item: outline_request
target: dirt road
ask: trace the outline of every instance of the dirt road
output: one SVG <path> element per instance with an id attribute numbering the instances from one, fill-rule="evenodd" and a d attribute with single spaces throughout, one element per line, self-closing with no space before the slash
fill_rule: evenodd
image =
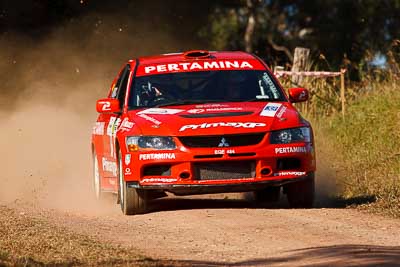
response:
<path id="1" fill-rule="evenodd" d="M 153 201 L 151 213 L 135 216 L 123 216 L 115 205 L 110 204 L 95 208 L 91 211 L 71 211 L 67 212 L 32 207 L 16 208 L 20 213 L 46 220 L 52 224 L 63 227 L 73 232 L 89 236 L 104 243 L 116 244 L 152 258 L 174 260 L 178 263 L 200 266 L 299 266 L 306 265 L 329 266 L 400 266 L 400 221 L 367 214 L 352 209 L 326 208 L 321 207 L 307 210 L 298 210 L 288 209 L 284 200 L 275 207 L 256 207 L 250 202 L 235 195 L 217 195 L 186 198 L 170 198 Z"/>

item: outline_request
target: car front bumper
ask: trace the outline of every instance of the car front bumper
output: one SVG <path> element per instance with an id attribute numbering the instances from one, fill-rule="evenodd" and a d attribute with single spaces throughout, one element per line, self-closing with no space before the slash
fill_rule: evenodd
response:
<path id="1" fill-rule="evenodd" d="M 129 154 L 130 162 L 124 162 L 125 180 L 129 187 L 145 189 L 157 189 L 172 192 L 176 194 L 194 194 L 250 191 L 265 188 L 271 186 L 279 186 L 305 179 L 316 170 L 315 155 L 313 143 L 298 143 L 294 144 L 269 145 L 249 147 L 221 148 L 182 149 L 178 151 L 170 152 L 166 151 L 162 152 L 133 153 Z"/>
<path id="2" fill-rule="evenodd" d="M 253 181 L 229 183 L 215 184 L 167 184 L 163 183 L 148 185 L 142 185 L 138 182 L 128 182 L 127 187 L 145 190 L 158 190 L 167 191 L 175 194 L 176 195 L 189 195 L 202 194 L 223 193 L 227 193 L 244 192 L 260 190 L 273 186 L 283 186 L 287 184 L 305 180 L 310 178 L 311 173 L 305 175 L 289 179 L 279 179 L 259 181 L 253 182 Z"/>

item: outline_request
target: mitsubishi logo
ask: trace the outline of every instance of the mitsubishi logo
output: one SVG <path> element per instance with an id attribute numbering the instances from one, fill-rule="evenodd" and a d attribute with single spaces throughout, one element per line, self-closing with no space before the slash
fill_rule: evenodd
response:
<path id="1" fill-rule="evenodd" d="M 229 143 L 227 142 L 225 138 L 222 138 L 220 143 L 219 143 L 218 147 L 229 147 Z"/>

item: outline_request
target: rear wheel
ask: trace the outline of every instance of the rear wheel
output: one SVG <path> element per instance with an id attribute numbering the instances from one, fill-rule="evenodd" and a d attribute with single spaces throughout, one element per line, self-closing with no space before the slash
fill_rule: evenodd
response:
<path id="1" fill-rule="evenodd" d="M 310 173 L 306 179 L 301 181 L 289 184 L 286 186 L 286 190 L 287 198 L 289 203 L 292 208 L 312 208 L 313 206 L 315 195 L 315 180 L 314 173 Z"/>
<path id="2" fill-rule="evenodd" d="M 279 186 L 277 187 L 269 187 L 261 190 L 255 191 L 253 192 L 254 196 L 254 200 L 258 203 L 268 203 L 275 202 L 279 201 L 281 188 Z"/>
<path id="3" fill-rule="evenodd" d="M 118 160 L 118 164 L 119 186 L 119 201 L 123 214 L 127 215 L 131 215 L 145 213 L 147 210 L 147 204 L 148 200 L 146 191 L 128 187 L 128 186 L 124 178 L 124 174 L 123 169 L 121 152 L 119 150 Z"/>

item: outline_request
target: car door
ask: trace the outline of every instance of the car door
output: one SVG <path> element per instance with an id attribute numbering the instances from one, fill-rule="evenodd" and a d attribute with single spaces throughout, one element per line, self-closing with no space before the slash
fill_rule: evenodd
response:
<path id="1" fill-rule="evenodd" d="M 115 144 L 115 137 L 116 131 L 121 122 L 121 116 L 123 108 L 126 91 L 129 78 L 130 70 L 130 66 L 126 65 L 124 69 L 120 73 L 118 80 L 114 87 L 111 91 L 109 97 L 118 99 L 120 103 L 120 113 L 106 113 L 102 114 L 105 124 L 105 128 L 103 138 L 103 154 L 101 158 L 100 165 L 103 172 L 103 176 L 107 181 L 103 184 L 107 184 L 113 188 L 116 188 L 117 184 L 117 166 Z"/>

